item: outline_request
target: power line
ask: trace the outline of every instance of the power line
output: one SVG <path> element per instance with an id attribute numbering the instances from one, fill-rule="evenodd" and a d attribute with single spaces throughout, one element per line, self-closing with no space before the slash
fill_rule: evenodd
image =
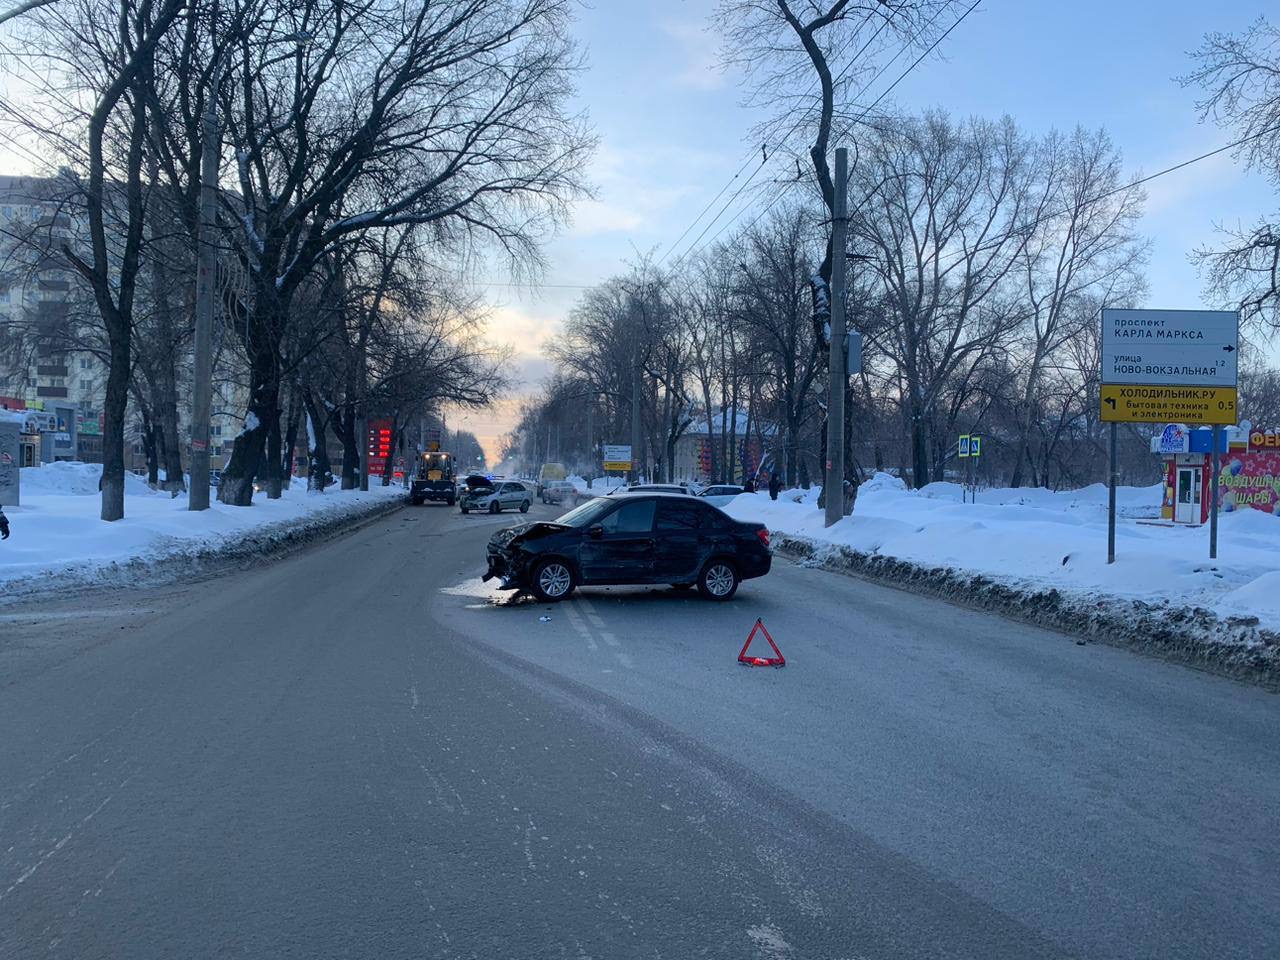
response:
<path id="1" fill-rule="evenodd" d="M 860 122 L 909 74 L 980 4 L 982 0 L 976 0 L 904 70 L 892 84 L 888 87 L 849 124 L 835 140 L 845 137 L 853 127 Z M 897 54 L 883 65 L 859 93 L 865 92 L 908 47 L 910 40 L 899 49 Z M 785 191 L 779 191 L 773 198 L 745 229 L 748 230 L 761 220 L 785 195 Z M 713 243 L 736 221 L 730 220 L 708 241 L 708 245 Z M 931 27 L 944 8 L 940 7 L 923 29 Z M 690 246 L 683 256 L 687 256 L 694 246 Z"/>
<path id="2" fill-rule="evenodd" d="M 656 266 L 660 266 L 666 259 L 680 244 L 707 212 L 724 194 L 750 163 L 754 153 L 752 149 L 739 168 L 658 260 Z M 697 246 L 698 242 L 749 185 L 767 161 L 767 156 L 763 156 L 760 164 L 747 180 L 735 193 L 686 250 L 685 255 Z M 833 86 L 843 80 L 848 72 L 889 23 L 892 19 L 892 13 L 882 19 L 879 26 L 853 56 L 833 82 Z M 801 116 L 782 139 L 784 143 L 807 118 L 810 108 L 807 108 Z M 784 122 L 785 116 L 780 116 L 769 124 L 770 129 Z M 811 83 L 804 96 L 808 97 L 815 89 L 815 85 Z M 864 20 L 868 20 L 875 14 L 874 10 L 867 14 Z M 878 78 L 879 72 L 863 89 Z M 763 153 L 766 146 L 762 146 Z"/>
<path id="3" fill-rule="evenodd" d="M 1276 124 L 1185 160 L 1179 162 L 1148 175 L 1125 183 L 1088 198 L 1077 206 L 1090 206 L 1115 195 L 1126 192 L 1204 160 L 1236 148 L 1251 141 L 1273 133 L 1280 133 L 1280 124 Z M 1044 214 L 1032 220 L 1017 226 L 1019 232 L 1030 230 L 1045 222 L 1072 213 L 1073 207 L 1064 208 Z M 876 191 L 872 191 L 860 201 L 859 207 L 873 196 Z M 959 253 L 952 262 L 959 262 L 966 254 Z"/>

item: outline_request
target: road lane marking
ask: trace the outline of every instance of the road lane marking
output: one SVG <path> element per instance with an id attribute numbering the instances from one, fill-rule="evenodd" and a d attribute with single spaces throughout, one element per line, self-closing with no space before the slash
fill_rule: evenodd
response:
<path id="1" fill-rule="evenodd" d="M 589 650 L 594 651 L 598 650 L 598 646 L 593 638 L 589 629 L 572 606 L 566 606 L 565 611 L 567 616 L 574 628 L 586 641 Z"/>

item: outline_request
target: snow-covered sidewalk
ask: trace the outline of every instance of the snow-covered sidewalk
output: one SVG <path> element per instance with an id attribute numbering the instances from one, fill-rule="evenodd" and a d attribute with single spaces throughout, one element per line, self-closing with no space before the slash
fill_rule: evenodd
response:
<path id="1" fill-rule="evenodd" d="M 1220 516 L 1218 560 L 1208 560 L 1208 528 L 1164 525 L 1158 520 L 1162 485 L 1118 490 L 1117 563 L 1107 565 L 1106 487 L 1099 485 L 1062 493 L 1038 489 L 991 490 L 979 493 L 977 503 L 963 503 L 959 486 L 940 482 L 912 492 L 896 477 L 880 473 L 860 488 L 853 515 L 826 529 L 817 502 L 818 489 L 784 491 L 775 503 L 764 494 L 738 496 L 726 509 L 732 516 L 765 522 L 773 532 L 810 542 L 818 560 L 833 552 L 865 562 L 891 558 L 922 570 L 939 571 L 952 582 L 978 578 L 1022 595 L 1056 593 L 1078 609 L 1109 608 L 1115 616 L 1185 621 L 1189 610 L 1214 639 L 1253 644 L 1260 631 L 1280 634 L 1280 518 L 1250 508 Z"/>
<path id="2" fill-rule="evenodd" d="M 207 511 L 189 512 L 185 494 L 177 497 L 150 489 L 140 477 L 127 475 L 125 519 L 111 524 L 99 520 L 98 482 L 101 466 L 77 463 L 57 463 L 21 471 L 22 505 L 4 507 L 12 526 L 12 537 L 0 544 L 0 597 L 10 597 L 52 587 L 146 577 L 164 568 L 179 569 L 250 549 L 266 551 L 321 534 L 326 530 L 389 507 L 393 499 L 404 497 L 403 488 L 374 486 L 369 492 L 329 490 L 322 494 L 308 494 L 304 483 L 296 483 L 277 501 L 258 493 L 251 508 L 228 507 L 215 501 Z"/>

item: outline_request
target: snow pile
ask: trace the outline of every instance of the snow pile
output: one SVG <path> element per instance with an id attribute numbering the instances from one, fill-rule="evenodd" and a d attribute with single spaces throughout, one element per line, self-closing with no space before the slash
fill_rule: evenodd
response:
<path id="1" fill-rule="evenodd" d="M 45 495 L 56 496 L 71 496 L 94 495 L 98 494 L 102 468 L 100 464 L 60 461 L 36 468 L 22 468 L 20 472 L 21 496 L 25 504 L 29 496 Z M 144 478 L 126 471 L 125 478 L 126 496 L 157 496 L 170 497 L 169 493 L 152 490 Z"/>
<path id="2" fill-rule="evenodd" d="M 625 485 L 626 481 L 625 477 L 611 475 L 595 478 L 592 482 L 589 491 L 586 479 L 576 474 L 571 474 L 565 478 L 580 492 L 589 492 L 594 495 L 604 495 L 608 490 Z"/>
<path id="3" fill-rule="evenodd" d="M 99 520 L 98 465 L 60 463 L 21 470 L 21 506 L 5 506 L 12 525 L 12 536 L 0 545 L 0 598 L 75 583 L 92 583 L 163 575 L 227 556 L 269 551 L 322 534 L 333 526 L 382 510 L 405 495 L 402 488 L 374 486 L 367 492 L 330 490 L 321 495 L 307 493 L 304 481 L 295 483 L 276 501 L 258 493 L 251 508 L 230 507 L 214 501 L 207 511 L 189 512 L 187 497 L 150 490 L 143 479 L 130 475 L 126 485 L 125 519 L 110 524 Z"/>
<path id="4" fill-rule="evenodd" d="M 890 475 L 880 473 L 860 488 L 853 515 L 826 529 L 816 503 L 817 491 L 787 490 L 774 503 L 764 494 L 741 494 L 725 508 L 731 516 L 764 522 L 772 531 L 879 557 L 986 578 L 995 583 L 1022 591 L 1054 590 L 1086 603 L 1106 598 L 1181 608 L 1207 608 L 1222 617 L 1258 617 L 1262 629 L 1280 631 L 1280 519 L 1252 509 L 1220 516 L 1218 561 L 1208 560 L 1208 528 L 1166 525 L 1141 519 L 1158 518 L 1162 486 L 1118 489 L 1117 563 L 1107 565 L 1106 488 L 1100 484 L 1070 492 L 1024 489 L 979 491 L 976 503 L 961 501 L 961 490 L 956 484 L 936 483 L 914 492 Z"/>

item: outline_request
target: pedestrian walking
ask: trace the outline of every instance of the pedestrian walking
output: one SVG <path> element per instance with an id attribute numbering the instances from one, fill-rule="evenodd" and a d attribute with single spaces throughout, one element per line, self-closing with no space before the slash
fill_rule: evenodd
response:
<path id="1" fill-rule="evenodd" d="M 782 485 L 780 476 L 776 470 L 770 474 L 768 485 L 769 496 L 772 500 L 776 501 Z"/>
<path id="2" fill-rule="evenodd" d="M 8 519 L 5 515 L 2 508 L 0 508 L 0 540 L 5 540 L 9 538 L 10 534 L 10 527 Z"/>

